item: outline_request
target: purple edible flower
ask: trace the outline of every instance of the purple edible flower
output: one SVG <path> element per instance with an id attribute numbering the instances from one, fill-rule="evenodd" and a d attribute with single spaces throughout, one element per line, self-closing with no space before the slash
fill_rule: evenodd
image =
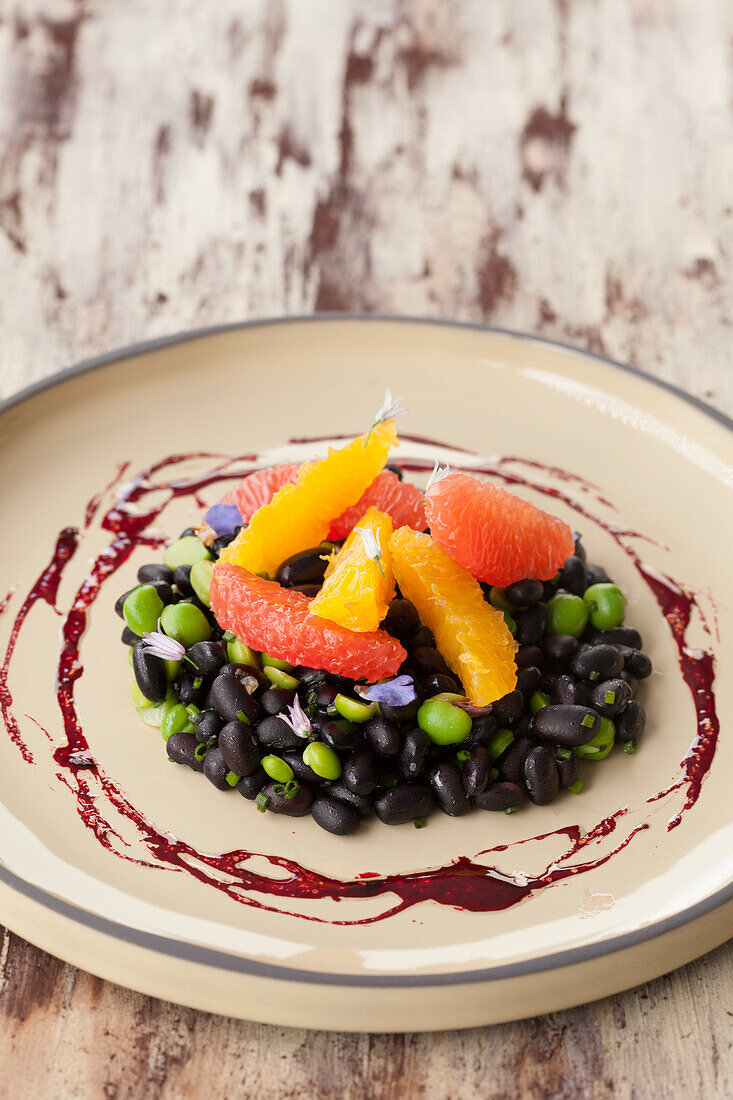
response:
<path id="1" fill-rule="evenodd" d="M 204 516 L 205 520 L 217 535 L 229 535 L 234 533 L 235 528 L 242 525 L 242 517 L 236 505 L 217 503 L 208 509 Z"/>
<path id="2" fill-rule="evenodd" d="M 402 706 L 414 701 L 417 697 L 413 678 L 408 675 L 400 675 L 388 681 L 364 687 L 355 687 L 356 692 L 363 698 L 371 702 L 380 702 L 392 706 Z"/>
<path id="3" fill-rule="evenodd" d="M 296 695 L 294 704 L 288 708 L 289 713 L 286 717 L 283 713 L 279 716 L 291 729 L 297 736 L 303 739 L 307 739 L 313 733 L 311 721 L 303 709 L 299 700 Z"/>

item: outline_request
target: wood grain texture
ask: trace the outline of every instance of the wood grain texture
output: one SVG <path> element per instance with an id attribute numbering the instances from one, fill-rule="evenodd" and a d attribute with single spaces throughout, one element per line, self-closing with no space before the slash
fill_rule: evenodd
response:
<path id="1" fill-rule="evenodd" d="M 733 301 L 733 124 L 731 82 L 733 7 L 724 0 L 433 0 L 116 0 L 0 0 L 0 395 L 84 357 L 162 333 L 242 318 L 326 309 L 366 309 L 477 320 L 551 336 L 637 364 L 733 412 L 733 375 L 729 362 Z M 0 935 L 0 1096 L 5 1097 L 396 1097 L 728 1097 L 733 1095 L 733 946 L 729 944 L 670 976 L 597 1004 L 503 1027 L 431 1036 L 335 1036 L 266 1027 L 207 1016 L 128 992 L 66 966 L 7 933 Z"/>

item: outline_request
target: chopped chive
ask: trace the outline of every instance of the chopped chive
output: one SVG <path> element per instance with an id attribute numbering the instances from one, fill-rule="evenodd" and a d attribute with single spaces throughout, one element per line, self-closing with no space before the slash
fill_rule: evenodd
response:
<path id="1" fill-rule="evenodd" d="M 613 705 L 615 701 L 616 695 L 614 691 L 610 690 L 605 692 L 604 701 L 606 705 Z"/>
<path id="2" fill-rule="evenodd" d="M 517 806 L 512 806 L 514 807 L 509 807 L 505 808 L 505 814 L 512 814 L 520 811 L 521 807 Z"/>
<path id="3" fill-rule="evenodd" d="M 595 724 L 595 719 L 594 715 L 586 714 L 582 720 L 581 724 L 583 727 L 590 728 Z"/>
<path id="4" fill-rule="evenodd" d="M 386 788 L 391 788 L 397 785 L 398 781 L 396 777 L 392 776 L 388 776 L 383 779 L 382 786 Z"/>
<path id="5" fill-rule="evenodd" d="M 264 813 L 267 809 L 270 800 L 268 795 L 263 792 L 260 792 L 255 799 L 255 803 L 258 811 Z"/>
<path id="6" fill-rule="evenodd" d="M 315 690 L 311 690 L 306 697 L 306 706 L 315 706 L 317 699 L 317 693 Z"/>
<path id="7" fill-rule="evenodd" d="M 250 725 L 250 720 L 248 719 L 243 710 L 239 710 L 236 716 L 239 721 L 246 725 Z"/>
<path id="8" fill-rule="evenodd" d="M 499 773 L 498 769 L 494 768 L 493 767 L 490 771 L 490 780 L 494 781 L 494 780 L 498 779 L 499 775 Z"/>
<path id="9" fill-rule="evenodd" d="M 236 640 L 236 635 L 228 630 L 223 633 L 223 640 L 227 642 L 231 642 Z"/>
<path id="10" fill-rule="evenodd" d="M 632 739 L 624 743 L 624 752 L 629 755 L 635 753 L 637 750 L 637 746 L 635 740 Z"/>
<path id="11" fill-rule="evenodd" d="M 599 681 L 600 676 L 600 672 L 593 670 L 589 675 L 589 679 L 593 682 Z"/>
<path id="12" fill-rule="evenodd" d="M 470 752 L 464 749 L 459 751 L 456 756 L 457 763 L 462 763 L 466 761 L 470 758 Z"/>
<path id="13" fill-rule="evenodd" d="M 567 789 L 574 794 L 579 794 L 582 790 L 586 782 L 581 778 L 577 778 Z"/>
<path id="14" fill-rule="evenodd" d="M 202 686 L 203 682 L 203 678 L 199 676 L 194 679 L 193 684 L 193 688 L 197 690 Z"/>
<path id="15" fill-rule="evenodd" d="M 205 757 L 209 747 L 208 743 L 201 743 L 196 746 L 194 752 L 194 756 L 198 761 L 202 761 Z"/>
<path id="16" fill-rule="evenodd" d="M 226 775 L 226 781 L 230 787 L 234 788 L 237 784 L 241 778 L 241 776 L 231 771 Z"/>
<path id="17" fill-rule="evenodd" d="M 566 761 L 572 758 L 572 749 L 561 747 L 557 749 L 556 755 L 558 759 Z"/>
<path id="18" fill-rule="evenodd" d="M 416 818 L 413 822 L 415 828 L 420 829 L 424 827 L 425 823 L 424 818 Z"/>

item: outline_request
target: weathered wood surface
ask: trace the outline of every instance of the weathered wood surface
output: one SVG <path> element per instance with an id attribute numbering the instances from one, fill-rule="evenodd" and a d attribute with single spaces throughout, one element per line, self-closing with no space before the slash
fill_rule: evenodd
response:
<path id="1" fill-rule="evenodd" d="M 327 309 L 366 309 L 471 319 L 541 333 L 631 361 L 733 412 L 733 375 L 729 363 L 733 301 L 733 128 L 730 75 L 733 9 L 727 0 L 394 0 L 0 0 L 0 395 L 83 357 L 166 332 L 240 318 Z M 727 1097 L 733 1095 L 733 946 L 642 988 L 584 1008 L 497 1028 L 433 1036 L 330 1036 L 243 1024 L 167 1005 L 93 979 L 0 931 L 0 1097 L 314 1096 Z"/>

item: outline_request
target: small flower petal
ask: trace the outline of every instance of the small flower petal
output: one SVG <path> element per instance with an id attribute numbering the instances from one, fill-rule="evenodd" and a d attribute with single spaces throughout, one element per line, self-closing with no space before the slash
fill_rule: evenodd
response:
<path id="1" fill-rule="evenodd" d="M 387 420 L 392 419 L 408 411 L 401 407 L 404 398 L 400 397 L 393 400 L 391 392 L 388 388 L 385 392 L 385 399 L 383 404 L 377 413 L 372 427 L 376 427 L 379 424 Z"/>
<path id="2" fill-rule="evenodd" d="M 371 702 L 381 702 L 391 706 L 402 706 L 414 701 L 417 697 L 413 678 L 408 675 L 400 675 L 386 682 L 367 686 L 357 686 L 355 690 L 361 697 Z"/>
<path id="3" fill-rule="evenodd" d="M 381 558 L 382 552 L 379 537 L 379 532 L 375 533 L 366 528 L 356 526 L 354 529 L 361 537 L 366 555 L 370 560 L 377 561 Z"/>
<path id="4" fill-rule="evenodd" d="M 218 535 L 228 535 L 233 533 L 235 528 L 242 525 L 242 518 L 238 508 L 234 505 L 221 503 L 216 503 L 208 509 L 204 516 L 205 520 Z"/>
<path id="5" fill-rule="evenodd" d="M 161 629 L 161 624 L 159 618 L 157 631 L 145 632 L 142 637 L 141 645 L 144 652 L 165 660 L 181 660 L 185 655 L 186 650 L 184 645 L 164 633 Z"/>
<path id="6" fill-rule="evenodd" d="M 434 467 L 426 486 L 426 492 L 430 490 L 430 488 L 444 478 L 450 473 L 450 469 L 449 464 L 442 468 L 437 460 L 435 460 Z"/>
<path id="7" fill-rule="evenodd" d="M 300 701 L 296 696 L 294 704 L 288 708 L 288 715 L 280 714 L 281 718 L 297 736 L 303 739 L 307 739 L 312 733 L 312 725 L 310 720 L 301 705 Z"/>

